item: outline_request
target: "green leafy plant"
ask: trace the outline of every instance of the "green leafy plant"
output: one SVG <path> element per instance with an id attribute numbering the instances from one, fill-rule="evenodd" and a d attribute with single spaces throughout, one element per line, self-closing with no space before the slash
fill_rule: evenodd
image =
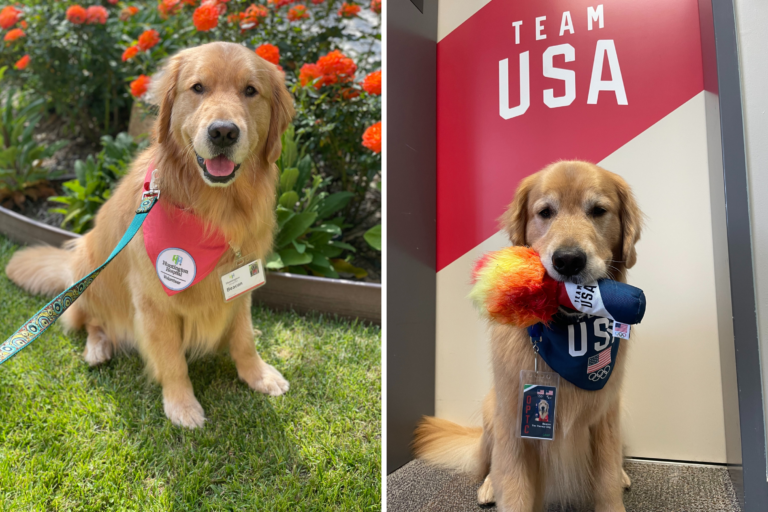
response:
<path id="1" fill-rule="evenodd" d="M 141 149 L 146 146 L 147 142 L 137 143 L 126 133 L 120 133 L 114 138 L 107 136 L 102 137 L 103 150 L 94 158 L 91 154 L 85 161 L 79 160 L 75 162 L 75 180 L 68 181 L 63 184 L 66 195 L 53 197 L 49 200 L 65 205 L 65 207 L 50 209 L 51 212 L 60 213 L 65 216 L 61 227 L 70 226 L 75 233 L 82 233 L 91 228 L 93 220 L 99 208 L 110 196 L 113 189 L 119 180 L 125 173 L 134 155 Z"/>
<path id="2" fill-rule="evenodd" d="M 364 238 L 369 245 L 379 251 L 383 250 L 382 249 L 381 232 L 382 224 L 378 224 L 371 228 L 364 234 Z"/>
<path id="3" fill-rule="evenodd" d="M 55 192 L 47 180 L 50 172 L 41 166 L 42 160 L 51 156 L 67 142 L 63 141 L 49 145 L 40 144 L 34 138 L 34 131 L 41 118 L 40 110 L 44 102 L 41 98 L 25 104 L 25 98 L 14 91 L 8 91 L 0 122 L 0 134 L 2 138 L 0 146 L 0 202 L 3 206 L 23 208 L 27 198 L 35 200 L 53 195 Z M 21 106 L 14 108 L 14 100 Z"/>
<path id="4" fill-rule="evenodd" d="M 278 163 L 280 174 L 276 212 L 279 230 L 276 236 L 273 253 L 267 258 L 267 268 L 299 274 L 338 278 L 338 272 L 346 272 L 365 278 L 365 271 L 355 267 L 341 257 L 344 252 L 355 252 L 354 246 L 340 240 L 343 228 L 350 227 L 344 223 L 344 217 L 339 215 L 355 194 L 347 191 L 331 193 L 326 191 L 330 180 L 317 174 L 308 155 L 299 153 L 294 128 L 290 127 L 282 137 L 283 150 Z"/>
<path id="5" fill-rule="evenodd" d="M 131 106 L 131 99 L 126 86 L 131 72 L 122 65 L 120 43 L 122 23 L 118 18 L 118 10 L 110 5 L 105 23 L 85 23 L 75 24 L 67 20 L 66 10 L 78 2 L 57 2 L 46 0 L 24 0 L 18 7 L 21 19 L 26 23 L 23 36 L 8 44 L 0 54 L 0 65 L 9 65 L 6 78 L 46 99 L 47 107 L 65 121 L 70 133 L 84 137 L 90 142 L 96 144 L 102 134 L 117 133 L 122 125 L 126 127 Z M 20 68 L 14 65 L 23 56 L 29 56 L 29 64 Z M 83 2 L 89 8 L 91 2 Z"/>

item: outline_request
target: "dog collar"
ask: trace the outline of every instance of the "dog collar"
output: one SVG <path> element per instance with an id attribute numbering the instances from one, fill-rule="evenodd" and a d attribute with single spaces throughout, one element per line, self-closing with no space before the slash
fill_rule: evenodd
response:
<path id="1" fill-rule="evenodd" d="M 200 217 L 177 206 L 163 202 L 149 213 L 142 227 L 144 243 L 148 257 L 155 267 L 157 276 L 167 295 L 172 296 L 198 283 L 214 270 L 223 254 L 229 247 L 221 231 L 214 227 L 206 227 Z M 144 189 L 149 190 L 152 179 L 153 162 L 151 162 L 145 176 Z"/>
<path id="2" fill-rule="evenodd" d="M 548 325 L 538 323 L 528 328 L 528 333 L 543 360 L 558 374 L 573 385 L 586 390 L 599 390 L 604 387 L 611 375 L 617 360 L 620 342 L 620 338 L 613 335 L 613 319 L 588 315 L 569 317 L 558 313 Z"/>

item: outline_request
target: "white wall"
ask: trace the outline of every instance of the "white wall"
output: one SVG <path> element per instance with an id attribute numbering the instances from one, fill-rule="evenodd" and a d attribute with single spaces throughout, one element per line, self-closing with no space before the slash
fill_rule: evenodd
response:
<path id="1" fill-rule="evenodd" d="M 455 29 L 481 8 L 490 2 L 490 0 L 439 0 L 438 5 L 438 42 Z"/>
<path id="2" fill-rule="evenodd" d="M 768 349 L 768 3 L 763 0 L 735 0 L 742 89 L 742 103 L 745 128 L 747 169 L 748 168 L 753 257 L 761 354 L 765 354 Z M 763 396 L 768 396 L 768 358 L 762 356 Z"/>

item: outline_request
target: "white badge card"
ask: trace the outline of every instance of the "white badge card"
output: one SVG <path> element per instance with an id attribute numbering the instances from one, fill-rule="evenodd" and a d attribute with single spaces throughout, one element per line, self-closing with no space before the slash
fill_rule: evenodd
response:
<path id="1" fill-rule="evenodd" d="M 523 369 L 520 373 L 520 406 L 518 410 L 517 435 L 522 438 L 549 440 L 554 440 L 555 432 L 555 419 L 557 400 L 557 393 L 560 375 L 553 372 L 537 372 Z"/>
<path id="2" fill-rule="evenodd" d="M 247 257 L 243 260 L 238 261 L 233 265 L 222 268 L 219 273 L 225 302 L 228 302 L 265 284 L 266 278 L 262 262 L 260 259 L 253 260 Z M 247 261 L 244 265 L 241 261 Z"/>

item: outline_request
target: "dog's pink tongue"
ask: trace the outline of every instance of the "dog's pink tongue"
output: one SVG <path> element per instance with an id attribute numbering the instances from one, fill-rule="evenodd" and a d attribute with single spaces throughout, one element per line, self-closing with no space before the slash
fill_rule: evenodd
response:
<path id="1" fill-rule="evenodd" d="M 234 163 L 223 155 L 219 155 L 213 159 L 205 159 L 206 168 L 211 175 L 218 176 L 228 176 L 233 172 L 235 165 Z"/>

